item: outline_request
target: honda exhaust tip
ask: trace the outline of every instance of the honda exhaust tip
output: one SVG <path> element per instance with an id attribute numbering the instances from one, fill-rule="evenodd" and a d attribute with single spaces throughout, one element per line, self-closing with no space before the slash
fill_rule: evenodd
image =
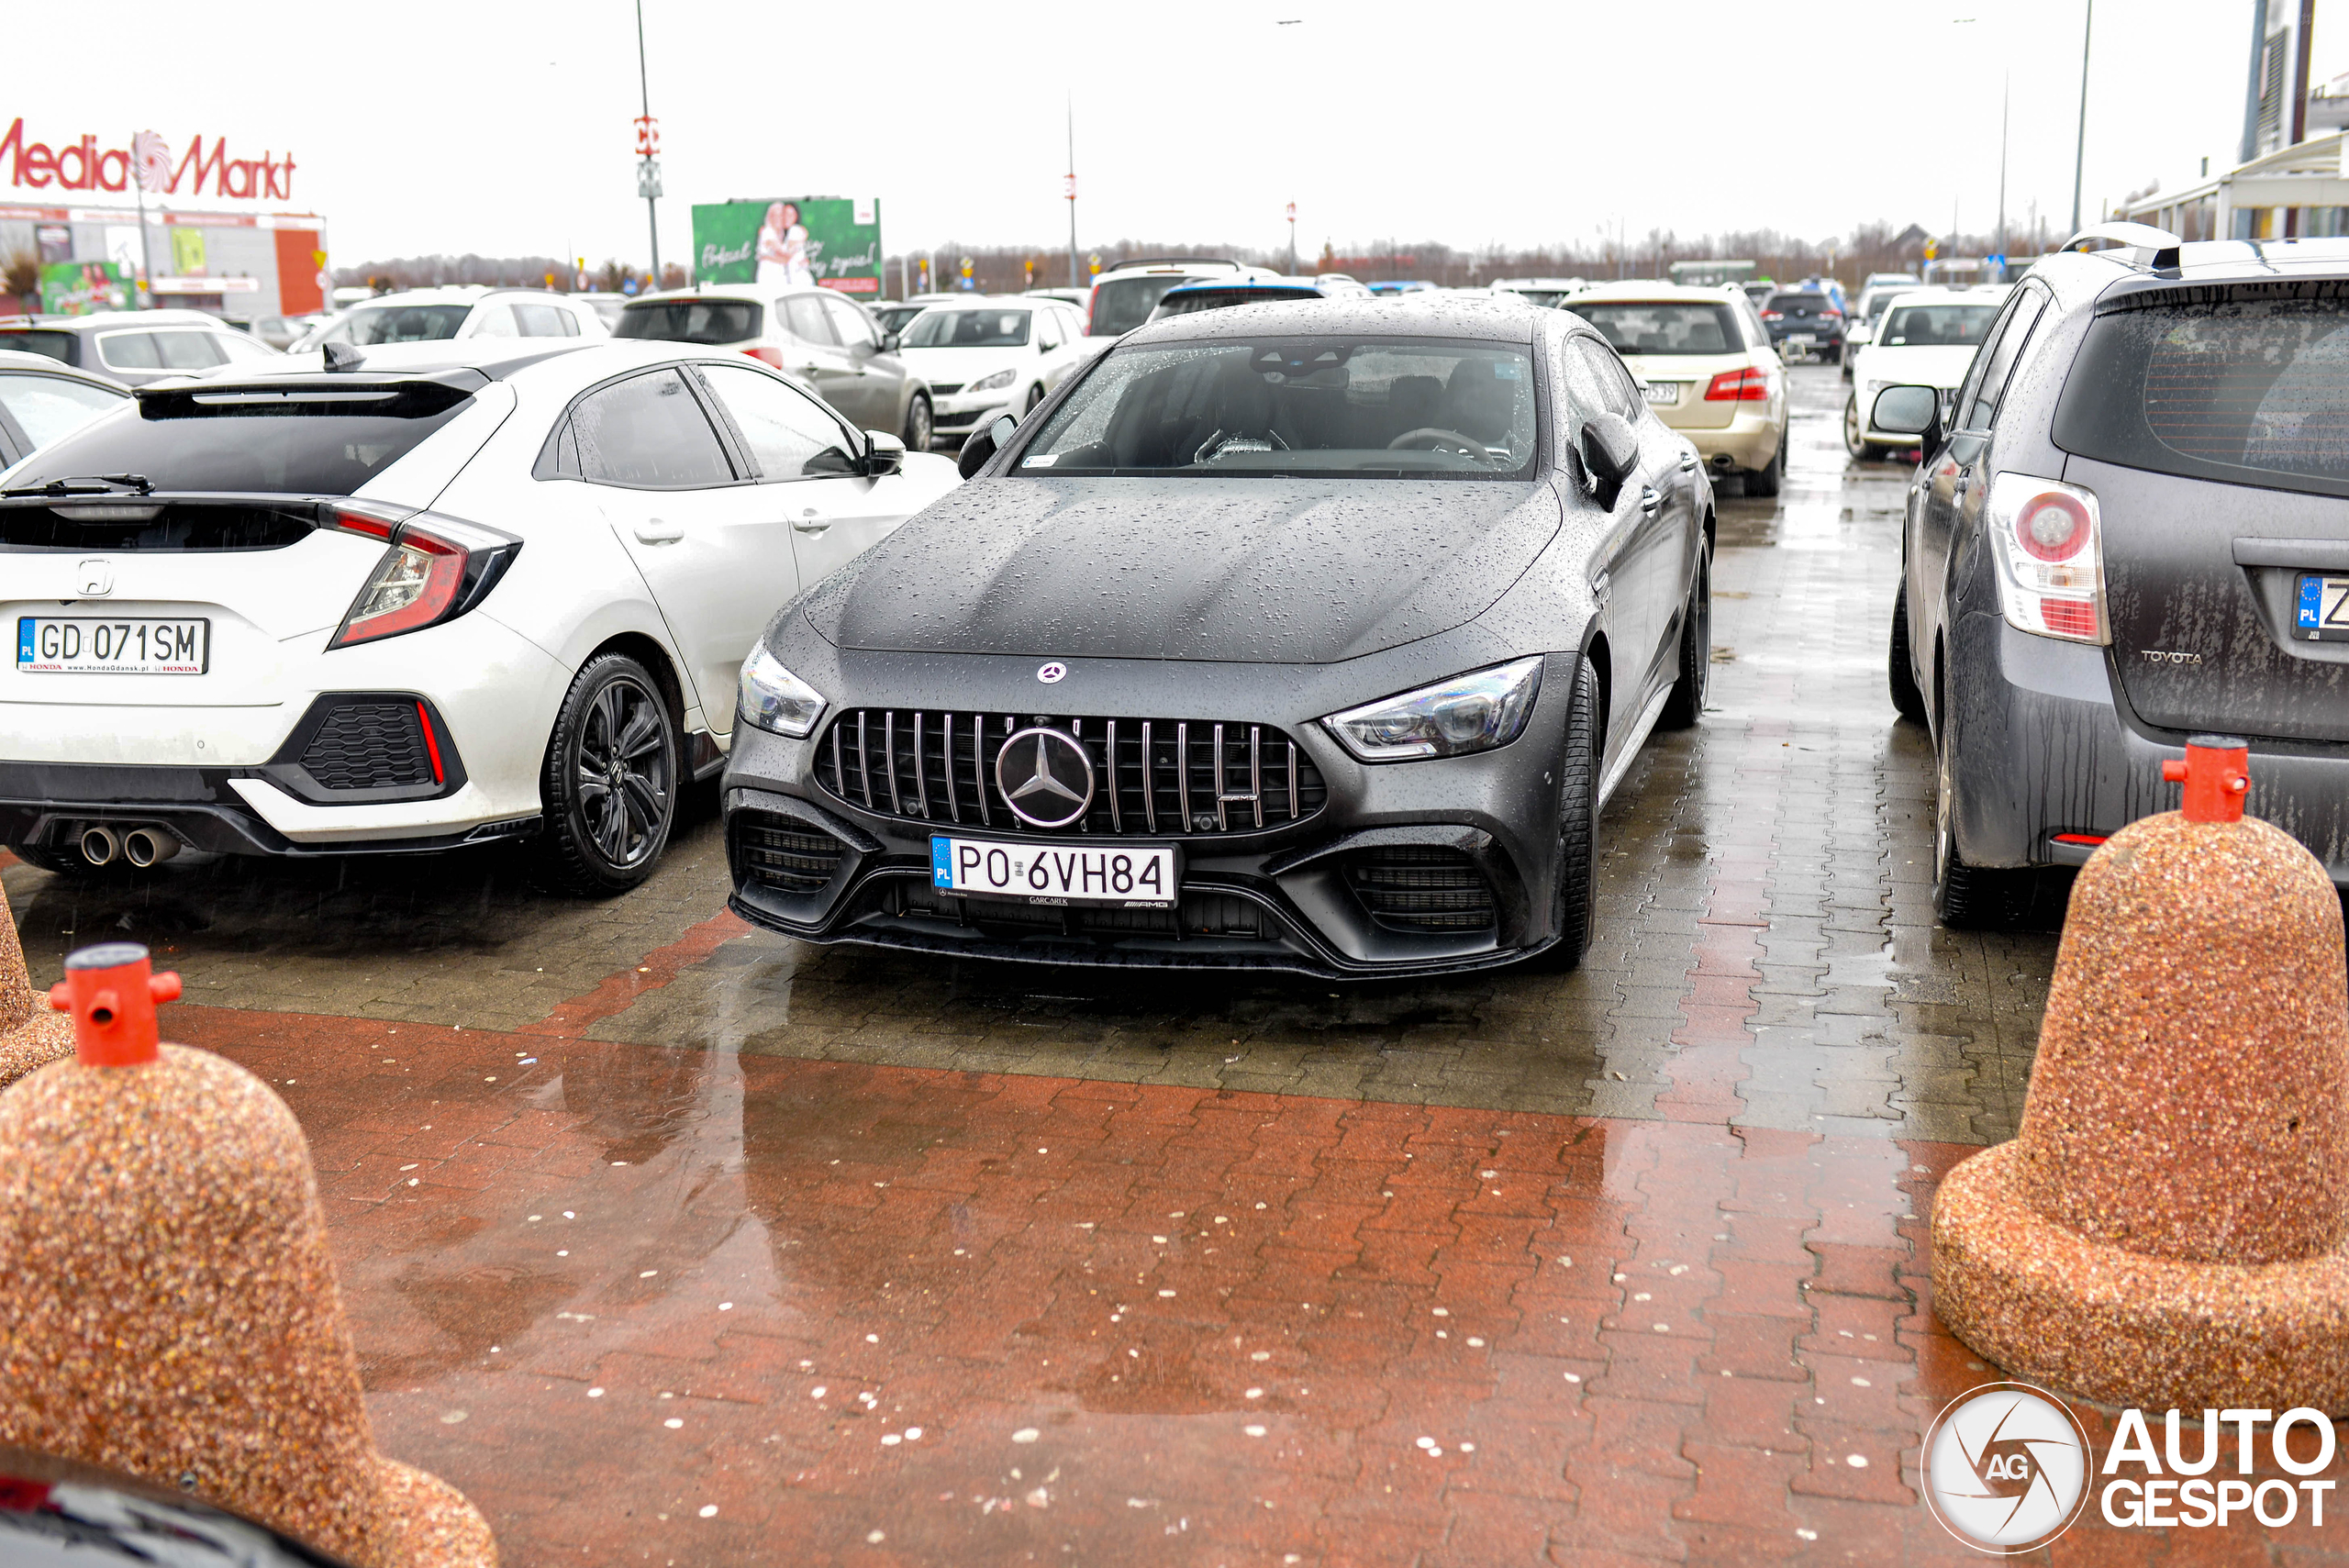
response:
<path id="1" fill-rule="evenodd" d="M 139 827 L 131 829 L 122 837 L 121 852 L 129 864 L 135 868 L 145 869 L 171 859 L 181 848 L 181 841 L 168 830 L 158 827 Z"/>
<path id="2" fill-rule="evenodd" d="M 79 848 L 84 859 L 94 866 L 104 866 L 113 862 L 120 851 L 120 841 L 111 829 L 102 826 L 88 828 L 79 840 Z"/>

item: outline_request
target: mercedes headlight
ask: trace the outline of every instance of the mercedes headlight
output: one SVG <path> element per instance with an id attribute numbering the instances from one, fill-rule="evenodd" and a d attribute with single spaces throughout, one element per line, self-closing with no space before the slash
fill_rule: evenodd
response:
<path id="1" fill-rule="evenodd" d="M 965 390 L 971 392 L 983 392 L 999 390 L 1010 386 L 1019 374 L 1017 367 L 1011 367 L 993 373 L 969 384 Z"/>
<path id="2" fill-rule="evenodd" d="M 748 723 L 787 738 L 803 739 L 811 733 L 827 706 L 827 700 L 812 687 L 793 674 L 763 644 L 740 668 L 739 714 Z"/>
<path id="3" fill-rule="evenodd" d="M 1538 691 L 1543 658 L 1538 655 L 1477 671 L 1329 717 L 1322 721 L 1354 758 L 1372 762 L 1463 755 L 1505 746 L 1521 733 Z"/>

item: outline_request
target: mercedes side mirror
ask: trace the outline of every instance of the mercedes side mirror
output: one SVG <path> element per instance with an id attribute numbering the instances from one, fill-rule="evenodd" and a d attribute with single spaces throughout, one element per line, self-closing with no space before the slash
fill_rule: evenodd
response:
<path id="1" fill-rule="evenodd" d="M 1599 413 L 1586 420 L 1581 433 L 1580 450 L 1584 462 L 1604 488 L 1612 492 L 1638 469 L 1639 439 L 1630 421 L 1610 411 Z"/>
<path id="2" fill-rule="evenodd" d="M 1918 437 L 1921 447 L 1930 453 L 1942 445 L 1941 394 L 1937 388 L 1906 384 L 1886 387 L 1876 396 L 1868 420 L 1873 428 L 1889 433 Z"/>
<path id="3" fill-rule="evenodd" d="M 999 450 L 1008 443 L 1017 429 L 1018 421 L 1008 413 L 998 416 L 982 429 L 975 431 L 966 439 L 958 458 L 958 470 L 963 480 L 969 480 Z"/>
<path id="4" fill-rule="evenodd" d="M 885 431 L 866 430 L 867 450 L 863 470 L 865 475 L 877 477 L 901 472 L 907 450 L 904 441 L 897 436 Z"/>

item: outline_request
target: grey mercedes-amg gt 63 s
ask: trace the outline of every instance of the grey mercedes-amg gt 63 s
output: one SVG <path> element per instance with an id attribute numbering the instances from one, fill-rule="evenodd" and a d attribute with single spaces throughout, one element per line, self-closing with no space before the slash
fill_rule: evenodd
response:
<path id="1" fill-rule="evenodd" d="M 1597 816 L 1653 727 L 1694 724 L 1709 673 L 1712 490 L 1693 449 L 1648 413 L 1640 384 L 1581 318 L 1510 300 L 1445 299 L 1424 306 L 1325 301 L 1256 305 L 1173 318 L 1131 333 L 1017 426 L 1007 417 L 972 439 L 963 485 L 783 609 L 745 666 L 723 797 L 736 912 L 796 938 L 1045 962 L 1279 969 L 1344 977 L 1441 973 L 1538 956 L 1571 967 L 1589 940 Z"/>

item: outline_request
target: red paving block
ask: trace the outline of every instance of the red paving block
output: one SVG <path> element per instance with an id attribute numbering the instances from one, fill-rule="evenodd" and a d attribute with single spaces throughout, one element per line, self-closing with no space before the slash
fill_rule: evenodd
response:
<path id="1" fill-rule="evenodd" d="M 1765 1529 L 1785 1516 L 1788 1485 L 1808 1462 L 1800 1454 L 1692 1441 L 1685 1445 L 1684 1453 L 1694 1468 L 1698 1483 L 1694 1494 L 1673 1506 L 1675 1518 Z M 1794 1523 L 1787 1518 L 1785 1533 L 1791 1538 Z"/>

